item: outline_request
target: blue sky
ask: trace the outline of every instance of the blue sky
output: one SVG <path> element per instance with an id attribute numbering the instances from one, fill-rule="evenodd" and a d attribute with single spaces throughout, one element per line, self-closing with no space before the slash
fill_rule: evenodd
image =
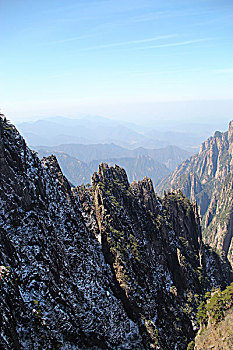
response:
<path id="1" fill-rule="evenodd" d="M 200 101 L 199 110 L 205 100 L 205 109 L 197 113 L 196 118 L 233 118 L 233 1 L 197 0 L 182 1 L 130 0 L 87 0 L 83 1 L 65 0 L 0 0 L 0 38 L 1 42 L 0 73 L 1 81 L 0 94 L 2 111 L 13 120 L 55 115 L 77 116 L 81 113 L 100 114 L 114 118 L 134 119 L 160 117 L 165 112 L 171 118 L 178 118 L 181 109 L 189 104 L 188 113 L 195 119 L 194 103 L 186 101 Z M 218 116 L 216 111 L 222 111 L 224 115 Z"/>

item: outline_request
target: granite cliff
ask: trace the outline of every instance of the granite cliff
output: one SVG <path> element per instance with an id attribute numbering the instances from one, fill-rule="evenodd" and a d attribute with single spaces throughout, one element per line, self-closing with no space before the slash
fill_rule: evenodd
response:
<path id="1" fill-rule="evenodd" d="M 233 265 L 233 181 L 232 177 L 233 163 L 233 121 L 231 121 L 227 132 L 222 133 L 217 131 L 215 134 L 202 144 L 198 155 L 193 156 L 179 165 L 171 175 L 160 183 L 157 189 L 160 193 L 163 189 L 174 188 L 179 188 L 192 202 L 196 201 L 200 207 L 200 213 L 202 217 L 203 238 L 205 242 L 209 244 L 220 252 L 226 255 Z"/>
<path id="2" fill-rule="evenodd" d="M 185 349 L 196 333 L 196 310 L 204 292 L 214 287 L 224 288 L 232 279 L 232 274 L 226 261 L 203 244 L 197 208 L 179 191 L 168 192 L 162 200 L 156 196 L 150 179 L 145 178 L 141 181 L 129 184 L 125 171 L 117 166 L 111 167 L 102 163 L 92 178 L 92 186 L 72 188 L 62 172 L 55 156 L 51 156 L 40 161 L 35 152 L 31 151 L 15 127 L 2 116 L 0 120 L 0 305 L 0 320 L 1 326 L 0 349 Z"/>
<path id="3" fill-rule="evenodd" d="M 190 350 L 193 348 L 196 350 L 218 349 L 231 350 L 233 346 L 233 335 L 232 331 L 233 311 L 233 283 L 223 291 L 217 290 L 213 290 L 212 293 L 208 292 L 205 297 L 206 300 L 202 302 L 198 308 L 197 318 L 200 324 L 200 329 L 195 339 L 195 344 L 193 340 L 189 346 Z"/>

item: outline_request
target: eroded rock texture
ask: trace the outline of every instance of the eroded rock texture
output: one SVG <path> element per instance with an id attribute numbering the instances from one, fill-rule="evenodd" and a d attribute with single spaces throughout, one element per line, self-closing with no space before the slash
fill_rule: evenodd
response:
<path id="1" fill-rule="evenodd" d="M 233 121 L 231 121 L 227 132 L 223 133 L 219 132 L 215 132 L 214 136 L 210 138 L 202 144 L 199 154 L 190 158 L 177 167 L 174 173 L 160 183 L 158 190 L 170 188 L 179 188 L 188 197 L 193 201 L 196 201 L 200 207 L 200 211 L 202 218 L 203 237 L 205 242 L 209 244 L 214 248 L 226 255 L 233 266 L 233 194 L 232 187 L 233 181 L 232 177 L 233 165 Z"/>
<path id="2" fill-rule="evenodd" d="M 233 335 L 232 331 L 233 317 L 233 309 L 232 309 L 227 312 L 227 313 L 225 317 L 221 322 L 216 325 L 211 325 L 207 329 L 203 330 L 202 334 L 198 335 L 195 339 L 195 350 L 210 350 L 208 349 L 215 350 L 221 349 L 226 350 L 232 350 L 233 346 Z"/>
<path id="3" fill-rule="evenodd" d="M 3 118 L 0 118 L 0 304 L 0 348 L 9 349 L 186 349 L 188 342 L 195 336 L 195 308 L 199 301 L 197 296 L 213 286 L 224 287 L 232 278 L 226 263 L 202 243 L 198 211 L 180 191 L 168 192 L 162 201 L 155 195 L 151 180 L 146 178 L 137 183 L 129 184 L 125 171 L 117 166 L 111 167 L 101 163 L 98 172 L 93 175 L 91 187 L 72 188 L 62 173 L 56 158 L 52 156 L 40 161 L 36 154 L 29 149 L 15 128 Z"/>

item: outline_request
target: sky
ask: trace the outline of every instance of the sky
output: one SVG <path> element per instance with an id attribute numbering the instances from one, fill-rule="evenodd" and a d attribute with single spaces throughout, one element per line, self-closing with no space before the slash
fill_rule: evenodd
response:
<path id="1" fill-rule="evenodd" d="M 0 64 L 0 101 L 1 111 L 14 121 L 28 120 L 33 118 L 59 115 L 74 117 L 84 113 L 135 121 L 166 118 L 204 121 L 233 119 L 233 0 L 179 0 L 175 1 L 147 0 L 39 0 L 0 0 L 0 43 L 1 47 Z"/>

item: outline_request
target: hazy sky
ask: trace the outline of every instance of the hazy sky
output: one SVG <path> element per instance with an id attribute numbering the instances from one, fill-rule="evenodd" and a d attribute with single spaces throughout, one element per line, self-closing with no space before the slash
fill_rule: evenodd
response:
<path id="1" fill-rule="evenodd" d="M 0 75 L 1 79 L 0 96 L 0 104 L 3 112 L 13 120 L 31 118 L 37 116 L 63 115 L 72 116 L 84 113 L 131 119 L 138 118 L 179 118 L 218 118 L 233 119 L 233 1 L 207 0 L 162 1 L 150 0 L 82 0 L 0 0 L 0 34 L 1 38 Z M 197 101 L 193 103 L 163 103 L 167 101 Z"/>

